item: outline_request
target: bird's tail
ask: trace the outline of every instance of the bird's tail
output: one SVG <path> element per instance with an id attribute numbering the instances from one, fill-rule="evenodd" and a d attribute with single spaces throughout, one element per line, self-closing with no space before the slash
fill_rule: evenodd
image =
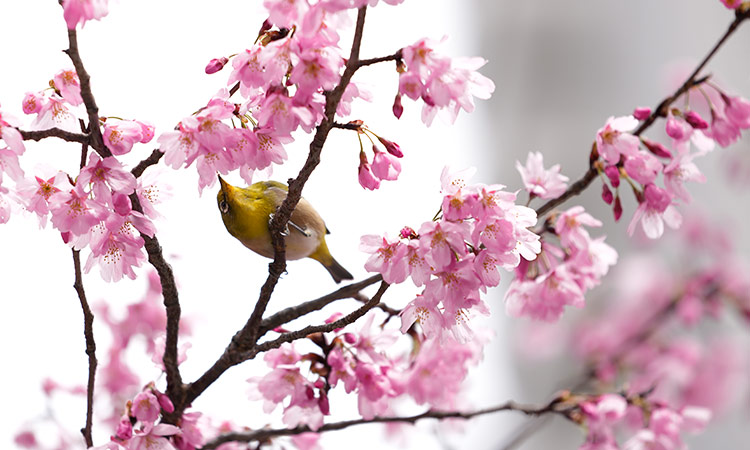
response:
<path id="1" fill-rule="evenodd" d="M 352 275 L 332 257 L 331 257 L 329 262 L 323 264 L 326 269 L 332 277 L 337 284 L 344 280 L 349 280 L 354 279 Z"/>

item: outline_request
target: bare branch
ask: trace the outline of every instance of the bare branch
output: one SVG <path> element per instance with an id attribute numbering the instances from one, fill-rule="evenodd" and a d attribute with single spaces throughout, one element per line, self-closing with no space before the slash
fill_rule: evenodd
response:
<path id="1" fill-rule="evenodd" d="M 75 276 L 74 287 L 76 291 L 83 311 L 84 321 L 84 332 L 86 347 L 85 351 L 88 357 L 87 406 L 85 427 L 81 429 L 87 448 L 93 446 L 92 432 L 93 412 L 95 381 L 96 370 L 98 362 L 95 354 L 96 350 L 96 346 L 93 331 L 93 323 L 94 317 L 87 301 L 82 279 L 80 256 L 80 251 L 76 250 L 72 250 Z"/>
<path id="2" fill-rule="evenodd" d="M 331 303 L 338 300 L 348 298 L 353 298 L 363 289 L 382 280 L 382 276 L 378 274 L 356 283 L 350 284 L 322 297 L 290 307 L 278 312 L 267 318 L 263 319 L 260 326 L 259 337 L 263 336 L 268 331 L 305 315 L 313 311 L 319 310 Z"/>

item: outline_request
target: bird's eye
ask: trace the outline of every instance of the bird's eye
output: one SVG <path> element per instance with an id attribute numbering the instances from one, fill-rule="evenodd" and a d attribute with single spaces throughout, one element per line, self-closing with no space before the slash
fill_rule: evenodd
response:
<path id="1" fill-rule="evenodd" d="M 219 204 L 219 208 L 222 213 L 227 213 L 229 209 L 229 205 L 225 200 L 221 200 Z"/>

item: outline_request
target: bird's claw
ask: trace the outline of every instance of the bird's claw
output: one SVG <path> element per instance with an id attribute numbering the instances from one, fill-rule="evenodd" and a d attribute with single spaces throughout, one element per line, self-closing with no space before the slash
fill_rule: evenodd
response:
<path id="1" fill-rule="evenodd" d="M 284 237 L 286 237 L 288 236 L 290 232 L 287 224 L 280 234 Z M 270 227 L 275 215 L 276 214 L 273 213 L 269 214 L 269 219 L 268 224 L 270 229 Z"/>

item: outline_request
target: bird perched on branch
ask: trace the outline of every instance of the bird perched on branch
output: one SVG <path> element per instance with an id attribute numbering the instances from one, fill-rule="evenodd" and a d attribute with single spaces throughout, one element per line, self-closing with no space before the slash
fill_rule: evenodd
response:
<path id="1" fill-rule="evenodd" d="M 274 181 L 257 182 L 246 188 L 235 187 L 229 184 L 219 176 L 221 188 L 216 198 L 222 219 L 229 233 L 251 250 L 265 257 L 274 258 L 274 253 L 269 226 L 275 212 L 287 196 L 288 187 L 282 183 Z M 292 214 L 285 231 L 286 259 L 293 260 L 309 257 L 321 263 L 337 283 L 345 279 L 353 279 L 352 275 L 336 261 L 330 253 L 325 240 L 325 235 L 329 233 L 321 217 L 305 199 L 301 198 Z"/>

